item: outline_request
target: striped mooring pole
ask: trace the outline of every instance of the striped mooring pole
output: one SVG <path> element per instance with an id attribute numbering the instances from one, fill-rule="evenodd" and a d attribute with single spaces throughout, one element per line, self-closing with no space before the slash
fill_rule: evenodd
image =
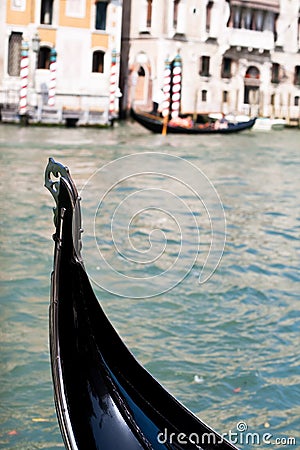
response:
<path id="1" fill-rule="evenodd" d="M 55 105 L 56 85 L 56 70 L 57 62 L 56 64 L 57 54 L 55 48 L 52 48 L 50 54 L 50 68 L 49 66 L 50 72 L 49 92 L 48 95 L 48 106 L 53 106 Z"/>
<path id="2" fill-rule="evenodd" d="M 27 110 L 27 99 L 28 85 L 29 63 L 29 56 L 28 58 L 29 50 L 29 46 L 28 42 L 24 41 L 22 42 L 21 53 L 20 70 L 21 84 L 19 104 L 19 114 L 24 116 L 26 114 Z"/>
<path id="3" fill-rule="evenodd" d="M 165 60 L 164 79 L 164 83 L 163 88 L 164 98 L 162 106 L 162 114 L 164 118 L 162 132 L 163 135 L 165 135 L 167 131 L 167 126 L 169 117 L 170 105 L 170 96 L 171 78 L 171 74 L 170 63 L 168 59 Z"/>
<path id="4" fill-rule="evenodd" d="M 117 85 L 117 53 L 115 49 L 113 49 L 112 52 L 111 62 L 110 77 L 110 86 L 109 107 L 109 117 L 111 118 L 114 116 L 115 112 L 115 101 Z"/>
<path id="5" fill-rule="evenodd" d="M 182 62 L 181 58 L 179 54 L 177 54 L 175 58 L 173 63 L 172 80 L 172 84 L 171 113 L 171 117 L 174 118 L 178 117 L 179 113 L 180 106 L 181 90 L 181 85 L 182 75 L 181 77 L 182 69 Z"/>

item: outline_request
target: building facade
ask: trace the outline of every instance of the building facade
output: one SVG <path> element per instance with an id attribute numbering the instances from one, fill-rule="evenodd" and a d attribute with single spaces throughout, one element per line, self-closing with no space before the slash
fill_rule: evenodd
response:
<path id="1" fill-rule="evenodd" d="M 166 60 L 171 64 L 180 57 L 182 74 L 180 109 L 182 113 L 194 113 L 219 112 L 295 119 L 299 118 L 300 78 L 300 0 L 92 0 L 1 0 L 0 5 L 0 104 L 2 120 L 19 120 L 20 104 L 33 121 L 63 122 L 67 118 L 77 120 L 79 124 L 105 123 L 117 113 L 119 58 L 121 49 L 122 9 L 123 4 L 123 22 L 128 21 L 128 31 L 122 42 L 130 42 L 128 79 L 126 65 L 122 65 L 122 76 L 126 75 L 126 85 L 122 86 L 128 107 L 132 103 L 143 108 L 152 108 L 152 100 L 161 101 Z"/>
<path id="2" fill-rule="evenodd" d="M 72 118 L 79 123 L 107 123 L 109 114 L 115 114 L 110 99 L 112 62 L 120 50 L 120 39 L 122 2 L 117 0 L 3 0 L 0 3 L 0 104 L 2 108 L 2 120 L 16 118 L 20 110 L 20 90 L 23 90 L 26 113 L 35 121 L 61 122 L 65 118 Z"/>
<path id="3" fill-rule="evenodd" d="M 180 107 L 182 113 L 219 112 L 285 118 L 299 118 L 300 76 L 300 0 L 132 0 L 130 67 L 131 72 L 129 101 L 141 106 L 150 108 L 152 100 L 159 98 L 163 84 L 165 60 L 174 61 L 176 56 L 180 55 L 182 66 L 181 102 Z"/>

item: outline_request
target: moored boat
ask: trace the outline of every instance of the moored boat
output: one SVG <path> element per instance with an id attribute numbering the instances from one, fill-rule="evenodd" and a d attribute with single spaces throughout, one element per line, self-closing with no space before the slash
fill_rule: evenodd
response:
<path id="1" fill-rule="evenodd" d="M 168 134 L 212 134 L 216 133 L 221 134 L 225 134 L 239 132 L 244 130 L 251 129 L 255 125 L 256 118 L 248 120 L 244 122 L 240 122 L 234 123 L 228 122 L 225 127 L 216 127 L 214 123 L 199 124 L 195 124 L 191 126 L 180 126 L 179 124 L 173 125 L 171 121 L 167 125 L 166 130 Z M 144 112 L 138 112 L 131 108 L 131 117 L 135 120 L 141 125 L 150 131 L 154 133 L 162 133 L 164 125 L 163 123 L 163 119 L 157 116 Z"/>
<path id="2" fill-rule="evenodd" d="M 286 120 L 282 119 L 276 119 L 260 117 L 256 119 L 255 127 L 254 125 L 255 130 L 263 131 L 280 130 L 284 129 L 286 125 Z"/>
<path id="3" fill-rule="evenodd" d="M 56 230 L 53 237 L 55 242 L 54 259 L 51 287 L 50 318 L 50 351 L 55 403 L 59 423 L 65 446 L 68 450 L 91 450 L 98 449 L 109 450 L 174 449 L 237 450 L 235 446 L 229 442 L 193 414 L 165 390 L 135 358 L 123 342 L 108 319 L 94 294 L 84 267 L 81 255 L 81 224 L 80 203 L 76 187 L 67 168 L 50 158 L 45 174 L 45 185 L 54 197 L 56 204 L 54 219 Z"/>

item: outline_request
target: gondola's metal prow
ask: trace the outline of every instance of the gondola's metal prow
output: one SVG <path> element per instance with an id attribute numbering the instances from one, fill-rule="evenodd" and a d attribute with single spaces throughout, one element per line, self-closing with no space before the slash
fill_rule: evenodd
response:
<path id="1" fill-rule="evenodd" d="M 45 171 L 45 187 L 49 190 L 56 202 L 56 207 L 53 208 L 54 214 L 54 222 L 56 229 L 56 233 L 52 236 L 55 242 L 54 265 L 51 277 L 51 296 L 49 313 L 50 321 L 50 345 L 52 374 L 54 386 L 54 397 L 57 414 L 66 450 L 79 450 L 77 444 L 71 421 L 63 378 L 60 349 L 58 319 L 59 297 L 59 270 L 62 246 L 63 244 L 63 227 L 67 209 L 59 205 L 59 196 L 62 177 L 72 193 L 73 192 L 72 185 L 68 168 L 57 162 L 52 158 L 50 158 Z M 58 180 L 52 181 L 51 174 Z"/>
<path id="2" fill-rule="evenodd" d="M 81 216 L 80 205 L 81 197 L 78 195 L 76 187 L 71 177 L 68 167 L 55 161 L 51 156 L 45 170 L 45 186 L 50 192 L 56 203 L 56 207 L 53 208 L 54 216 L 54 222 L 56 229 L 60 221 L 60 216 L 62 212 L 58 211 L 59 196 L 62 177 L 64 181 L 68 186 L 69 192 L 72 192 L 73 212 L 73 224 L 72 228 L 74 249 L 78 260 L 82 263 L 81 251 L 82 245 L 81 236 L 83 232 L 83 228 L 81 226 Z M 57 232 L 53 239 L 59 239 Z M 56 180 L 52 180 L 53 176 Z"/>
<path id="3" fill-rule="evenodd" d="M 50 157 L 47 165 L 45 171 L 45 187 L 49 190 L 58 206 L 58 198 L 60 186 L 60 177 L 64 177 L 67 181 L 70 176 L 68 167 L 65 166 L 60 163 L 56 162 L 53 158 Z M 54 223 L 57 227 L 58 219 L 58 212 L 57 207 L 53 208 L 54 214 Z M 53 181 L 51 178 L 51 173 L 58 180 Z"/>

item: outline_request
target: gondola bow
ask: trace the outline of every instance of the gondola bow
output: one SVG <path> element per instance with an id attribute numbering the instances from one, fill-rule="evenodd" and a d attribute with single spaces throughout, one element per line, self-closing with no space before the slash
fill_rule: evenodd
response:
<path id="1" fill-rule="evenodd" d="M 81 224 L 80 203 L 76 187 L 67 168 L 50 158 L 45 173 L 45 184 L 55 198 L 56 204 L 54 220 L 56 229 L 54 236 L 54 267 L 52 275 L 50 310 L 50 351 L 55 403 L 59 423 L 65 447 L 72 450 L 95 450 L 182 449 L 227 450 L 236 448 L 194 415 L 165 390 L 135 358 L 123 342 L 108 319 L 94 294 L 84 267 L 80 252 L 81 248 Z"/>

